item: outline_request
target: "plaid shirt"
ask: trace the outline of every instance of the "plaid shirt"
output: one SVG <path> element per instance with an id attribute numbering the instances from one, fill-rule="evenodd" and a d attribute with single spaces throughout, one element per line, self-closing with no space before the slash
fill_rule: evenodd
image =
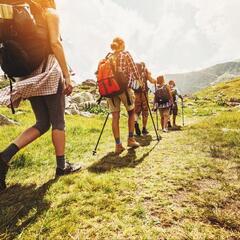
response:
<path id="1" fill-rule="evenodd" d="M 141 78 L 138 71 L 136 64 L 135 64 L 133 59 L 129 52 L 125 51 L 118 53 L 117 64 L 117 65 L 120 71 L 122 71 L 125 75 L 125 76 L 129 81 L 129 85 L 130 89 L 132 85 L 132 82 L 136 80 L 139 81 Z"/>
<path id="2" fill-rule="evenodd" d="M 11 102 L 10 99 L 11 97 L 13 104 L 14 107 L 18 107 L 21 101 L 21 100 L 36 96 L 43 96 L 56 94 L 58 89 L 59 83 L 60 81 L 63 82 L 63 77 L 62 72 L 56 59 L 53 55 L 50 55 L 46 63 L 42 63 L 40 67 L 29 76 L 24 79 L 17 82 L 13 84 L 13 90 L 11 94 L 10 90 L 10 86 L 5 88 L 0 91 L 0 105 L 4 105 L 10 107 Z M 44 72 L 43 69 L 44 67 L 46 67 Z"/>

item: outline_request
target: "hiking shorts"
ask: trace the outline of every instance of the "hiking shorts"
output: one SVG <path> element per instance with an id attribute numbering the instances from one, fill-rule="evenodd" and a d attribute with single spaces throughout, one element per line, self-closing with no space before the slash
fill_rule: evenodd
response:
<path id="1" fill-rule="evenodd" d="M 57 93 L 52 95 L 44 96 L 38 96 L 29 98 L 36 119 L 36 123 L 33 127 L 39 130 L 40 134 L 42 135 L 47 132 L 50 128 L 52 125 L 52 130 L 59 130 L 64 131 L 65 129 L 65 96 L 63 93 L 63 89 L 62 84 L 59 84 L 59 87 Z"/>
<path id="2" fill-rule="evenodd" d="M 170 114 L 174 116 L 177 116 L 178 114 L 178 106 L 179 105 L 175 104 L 171 107 L 170 112 Z"/>
<path id="3" fill-rule="evenodd" d="M 139 117 L 142 112 L 142 116 L 144 117 L 148 117 L 149 113 L 148 108 L 148 103 L 145 97 L 145 94 L 141 92 L 142 93 L 135 93 L 135 112 Z M 148 94 L 146 93 L 147 98 L 148 98 Z"/>
<path id="4" fill-rule="evenodd" d="M 110 99 L 107 99 L 108 106 L 110 110 L 112 113 L 116 112 L 120 112 L 121 110 L 121 103 L 123 103 L 128 113 L 129 112 L 135 109 L 134 100 L 134 94 L 133 90 L 129 88 L 127 91 L 128 93 L 130 102 L 128 102 L 128 100 L 126 92 L 123 93 L 118 96 L 116 96 Z"/>

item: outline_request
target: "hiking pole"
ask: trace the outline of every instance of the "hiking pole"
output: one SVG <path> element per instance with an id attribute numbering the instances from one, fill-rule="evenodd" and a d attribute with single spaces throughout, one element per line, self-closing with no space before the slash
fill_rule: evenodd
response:
<path id="1" fill-rule="evenodd" d="M 158 109 L 156 109 L 156 116 L 157 128 L 157 132 L 159 129 L 159 122 L 158 113 Z M 155 83 L 155 93 L 157 91 L 157 87 Z M 154 105 L 156 104 L 152 104 Z M 153 106 L 153 107 L 154 107 L 155 106 Z"/>
<path id="2" fill-rule="evenodd" d="M 97 143 L 93 152 L 93 156 L 95 156 L 97 152 L 97 149 L 99 145 L 102 135 L 106 126 L 108 119 L 110 115 L 110 113 L 108 113 L 106 118 L 102 129 L 99 137 Z"/>
<path id="3" fill-rule="evenodd" d="M 182 122 L 183 128 L 185 125 L 184 112 L 184 101 L 182 98 Z"/>
<path id="4" fill-rule="evenodd" d="M 159 142 L 161 138 L 160 138 L 155 124 L 152 113 L 149 103 L 146 93 L 144 91 L 144 94 L 147 104 L 151 118 L 154 128 L 156 135 L 158 143 Z"/>

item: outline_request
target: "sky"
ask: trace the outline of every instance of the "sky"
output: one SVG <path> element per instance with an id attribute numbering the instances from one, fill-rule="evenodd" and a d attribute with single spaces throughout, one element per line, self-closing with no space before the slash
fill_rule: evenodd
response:
<path id="1" fill-rule="evenodd" d="M 110 45 L 114 37 L 119 36 L 125 40 L 127 49 L 132 55 L 135 61 L 145 61 L 149 69 L 154 75 L 172 73 L 186 72 L 201 69 L 218 63 L 240 59 L 240 13 L 239 15 L 240 4 L 240 0 L 69 0 L 56 0 L 61 20 L 61 29 L 68 60 L 73 69 L 77 72 L 77 81 L 93 78 L 99 61 L 106 56 L 110 49 Z"/>

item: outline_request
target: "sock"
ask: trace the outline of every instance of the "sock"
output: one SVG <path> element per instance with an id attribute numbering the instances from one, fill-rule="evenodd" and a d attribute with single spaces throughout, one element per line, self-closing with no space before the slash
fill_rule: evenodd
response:
<path id="1" fill-rule="evenodd" d="M 116 138 L 118 139 L 115 139 L 115 141 L 117 145 L 121 144 L 121 142 L 120 138 Z"/>
<path id="2" fill-rule="evenodd" d="M 17 145 L 16 145 L 12 143 L 13 144 L 11 144 L 2 152 L 1 152 L 0 156 L 1 154 L 1 158 L 5 163 L 9 163 L 13 156 L 20 150 Z"/>
<path id="3" fill-rule="evenodd" d="M 57 168 L 59 168 L 63 170 L 64 168 L 65 170 L 65 155 L 61 156 L 57 156 L 56 158 L 57 162 Z"/>
<path id="4" fill-rule="evenodd" d="M 134 137 L 134 133 L 133 132 L 129 132 L 129 138 L 133 138 Z"/>

